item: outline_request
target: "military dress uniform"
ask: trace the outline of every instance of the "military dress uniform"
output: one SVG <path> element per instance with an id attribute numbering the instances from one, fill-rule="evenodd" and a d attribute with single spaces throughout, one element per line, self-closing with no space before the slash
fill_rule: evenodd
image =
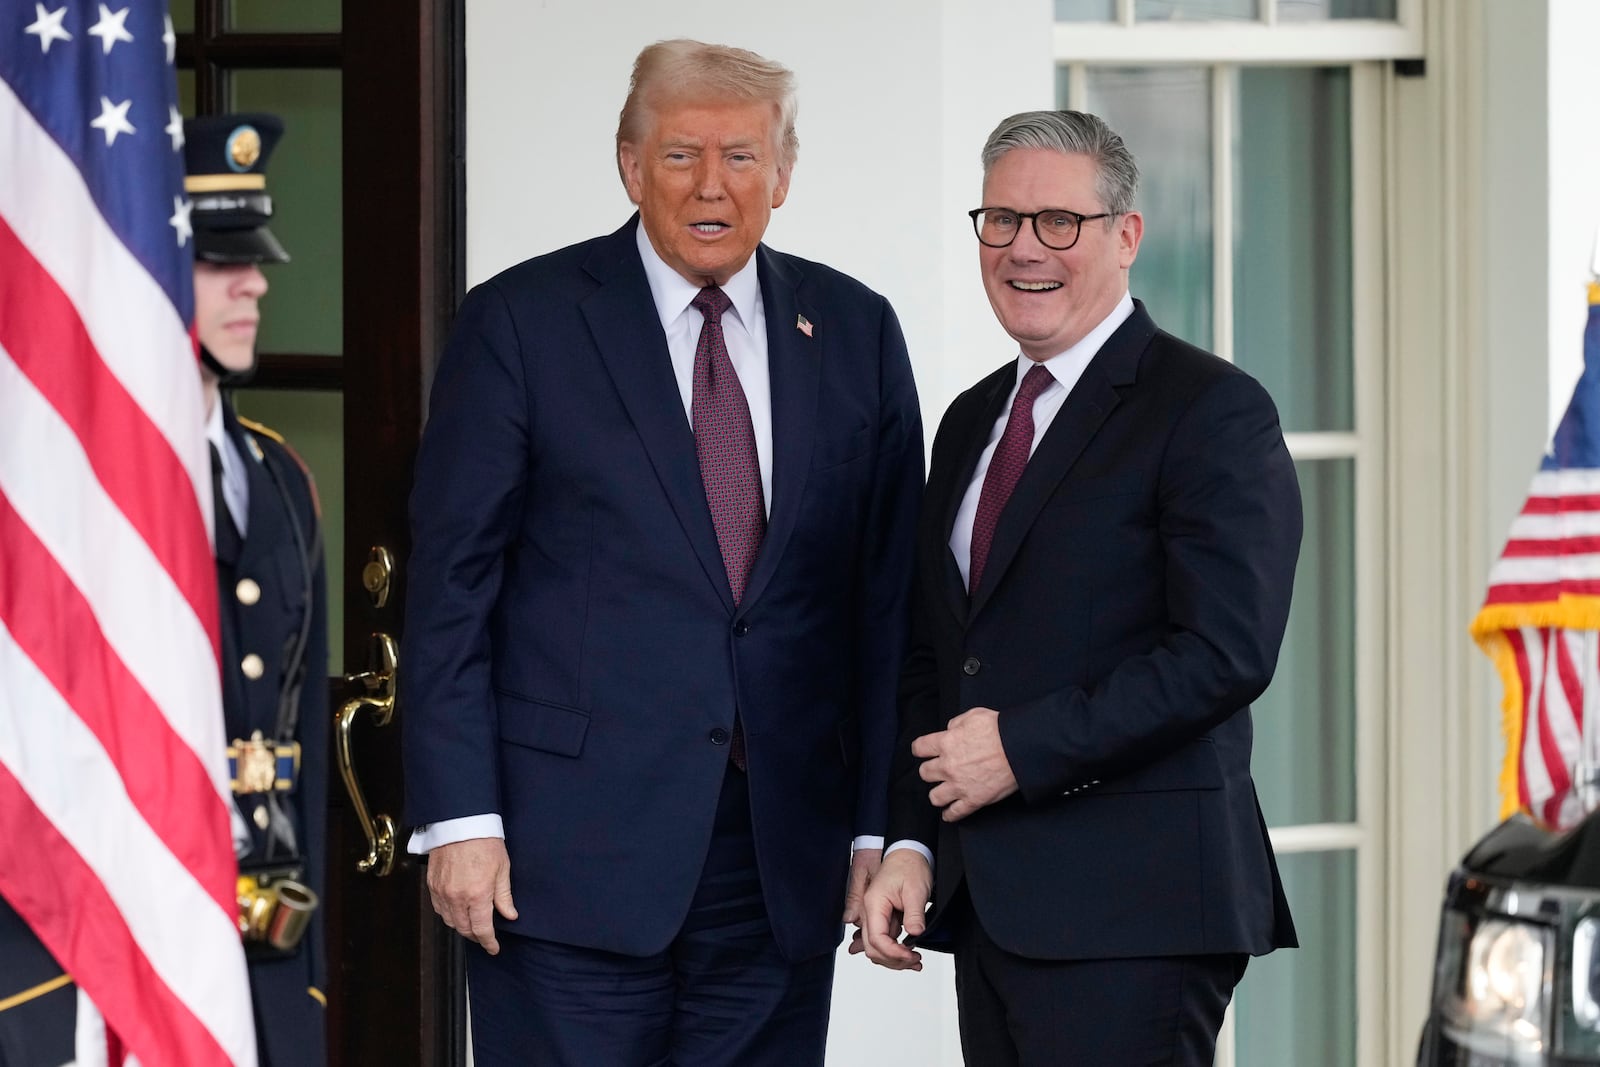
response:
<path id="1" fill-rule="evenodd" d="M 236 802 L 250 827 L 249 851 L 239 857 L 241 876 L 268 884 L 283 877 L 305 886 L 319 899 L 323 891 L 328 776 L 327 631 L 324 567 L 315 490 L 304 466 L 276 433 L 237 417 L 225 400 L 223 418 L 227 442 L 241 459 L 248 488 L 248 515 L 242 535 L 219 532 L 216 565 L 220 596 L 223 700 Z M 298 945 L 287 951 L 249 940 L 246 947 L 262 1065 L 309 1067 L 323 1062 L 326 968 L 321 909 L 317 909 Z M 264 759 L 269 759 L 267 781 L 251 781 Z"/>
<path id="2" fill-rule="evenodd" d="M 304 465 L 277 433 L 235 415 L 230 388 L 249 377 L 224 366 L 202 347 L 201 359 L 221 385 L 220 413 L 207 428 L 212 450 L 217 575 L 220 599 L 222 691 L 235 802 L 249 827 L 250 841 L 239 851 L 240 907 L 262 1067 L 316 1067 L 325 1062 L 324 1024 L 326 964 L 320 900 L 324 886 L 330 723 L 327 700 L 327 630 L 323 548 L 315 488 Z M 186 188 L 192 199 L 191 217 L 197 259 L 218 264 L 285 262 L 290 258 L 266 225 L 273 211 L 263 172 L 282 131 L 281 120 L 265 113 L 194 118 L 185 123 Z M 285 910 L 310 917 L 298 938 L 276 938 Z"/>
<path id="3" fill-rule="evenodd" d="M 71 1063 L 75 1059 L 74 1036 L 78 988 L 30 929 L 4 899 L 0 897 L 0 1067 L 33 1067 Z"/>

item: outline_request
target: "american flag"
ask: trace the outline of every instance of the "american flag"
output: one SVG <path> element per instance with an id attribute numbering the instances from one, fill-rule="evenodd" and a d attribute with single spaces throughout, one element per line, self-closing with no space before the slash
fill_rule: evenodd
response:
<path id="1" fill-rule="evenodd" d="M 1589 286 L 1589 308 L 1584 340 L 1584 370 L 1505 547 L 1491 574 L 1485 603 L 1471 625 L 1473 636 L 1495 663 L 1505 690 L 1503 713 L 1507 750 L 1501 778 L 1502 814 L 1522 809 L 1552 828 L 1568 828 L 1600 802 L 1600 725 L 1600 687 L 1600 284 Z"/>
<path id="2" fill-rule="evenodd" d="M 206 517 L 212 514 L 204 413 L 193 340 L 191 231 L 182 186 L 182 122 L 177 109 L 173 30 L 162 3 L 0 0 L 0 892 L 37 933 L 104 1020 L 110 1051 L 78 1048 L 89 1063 L 133 1057 L 146 1067 L 256 1063 L 247 973 L 235 919 L 235 866 L 218 663 L 216 587 Z"/>

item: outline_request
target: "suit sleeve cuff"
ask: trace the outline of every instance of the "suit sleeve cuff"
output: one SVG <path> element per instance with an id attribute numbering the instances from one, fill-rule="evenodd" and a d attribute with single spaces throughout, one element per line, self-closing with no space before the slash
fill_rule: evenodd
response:
<path id="1" fill-rule="evenodd" d="M 408 840 L 407 849 L 409 854 L 422 855 L 444 845 L 477 838 L 504 838 L 503 820 L 499 814 L 482 814 L 441 821 L 416 827 Z"/>

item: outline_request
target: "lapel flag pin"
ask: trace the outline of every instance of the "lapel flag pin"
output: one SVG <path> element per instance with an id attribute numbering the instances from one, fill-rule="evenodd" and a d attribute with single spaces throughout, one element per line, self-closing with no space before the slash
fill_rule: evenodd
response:
<path id="1" fill-rule="evenodd" d="M 810 339 L 813 335 L 813 324 L 802 315 L 798 315 L 796 324 L 797 329 Z"/>

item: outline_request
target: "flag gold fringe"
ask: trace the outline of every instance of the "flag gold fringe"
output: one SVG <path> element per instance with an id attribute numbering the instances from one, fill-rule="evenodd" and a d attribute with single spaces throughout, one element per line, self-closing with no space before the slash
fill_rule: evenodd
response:
<path id="1" fill-rule="evenodd" d="M 1519 783 L 1520 755 L 1526 711 L 1514 652 L 1502 629 L 1492 629 L 1479 634 L 1476 620 L 1473 626 L 1473 635 L 1478 645 L 1492 661 L 1500 677 L 1504 693 L 1502 704 L 1502 732 L 1505 742 L 1505 752 L 1499 777 L 1500 806 L 1499 817 L 1504 820 L 1520 808 Z"/>
<path id="2" fill-rule="evenodd" d="M 1519 809 L 1519 771 L 1524 729 L 1528 714 L 1514 652 L 1505 635 L 1506 630 L 1526 627 L 1600 630 L 1600 597 L 1562 594 L 1556 601 L 1486 605 L 1471 622 L 1470 631 L 1475 641 L 1495 665 L 1503 685 L 1502 728 L 1506 749 L 1499 780 L 1501 802 L 1500 817 L 1504 819 Z M 1591 294 L 1600 293 L 1600 284 L 1591 285 Z"/>

